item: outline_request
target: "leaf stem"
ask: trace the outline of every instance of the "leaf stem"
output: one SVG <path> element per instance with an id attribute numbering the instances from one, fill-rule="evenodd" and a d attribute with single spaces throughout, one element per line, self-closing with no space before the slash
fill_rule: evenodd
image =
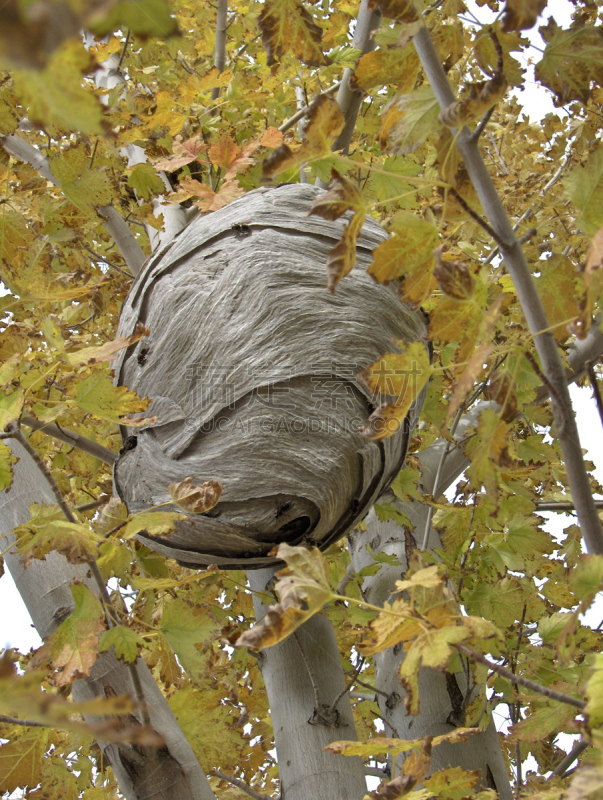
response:
<path id="1" fill-rule="evenodd" d="M 486 666 L 494 672 L 507 679 L 514 684 L 518 684 L 537 693 L 562 703 L 567 704 L 582 710 L 586 707 L 586 702 L 541 685 L 514 673 L 490 660 L 478 652 L 471 649 L 459 643 L 452 645 L 460 652 L 472 659 Z"/>

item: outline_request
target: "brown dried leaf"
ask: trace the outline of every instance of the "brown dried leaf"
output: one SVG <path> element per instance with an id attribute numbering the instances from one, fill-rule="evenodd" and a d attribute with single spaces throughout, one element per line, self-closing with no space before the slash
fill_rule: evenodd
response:
<path id="1" fill-rule="evenodd" d="M 502 29 L 504 32 L 517 31 L 533 27 L 536 23 L 538 17 L 543 11 L 547 4 L 547 0 L 506 0 L 505 8 L 502 21 Z"/>
<path id="2" fill-rule="evenodd" d="M 222 491 L 222 486 L 218 481 L 212 480 L 205 482 L 200 486 L 192 486 L 193 477 L 187 477 L 183 481 L 169 483 L 168 490 L 175 504 L 188 513 L 197 514 L 204 513 L 213 507 L 219 502 Z"/>
<path id="3" fill-rule="evenodd" d="M 485 391 L 486 396 L 495 401 L 502 409 L 501 419 L 506 422 L 510 422 L 515 418 L 517 411 L 517 399 L 513 390 L 513 386 L 507 373 L 496 371 L 491 375 Z"/>
<path id="4" fill-rule="evenodd" d="M 172 172 L 193 161 L 198 160 L 198 156 L 206 152 L 207 146 L 203 141 L 200 135 L 196 135 L 182 142 L 182 136 L 177 135 L 174 140 L 172 148 L 174 152 L 172 156 L 154 163 L 154 166 L 157 171 L 163 171 Z"/>
<path id="5" fill-rule="evenodd" d="M 443 249 L 440 245 L 434 252 L 436 260 L 436 265 L 434 271 L 434 276 L 441 291 L 449 297 L 458 300 L 467 300 L 472 296 L 475 286 L 475 281 L 468 268 L 462 263 L 458 261 L 453 261 L 448 257 L 442 257 Z"/>
<path id="6" fill-rule="evenodd" d="M 299 0 L 265 0 L 264 7 L 258 18 L 258 24 L 262 37 L 262 42 L 267 54 L 267 63 L 270 67 L 283 56 L 289 54 L 308 66 L 318 67 L 330 63 L 322 51 L 322 30 Z"/>
<path id="7" fill-rule="evenodd" d="M 369 8 L 373 10 L 377 8 L 384 17 L 393 19 L 398 22 L 411 23 L 420 20 L 421 14 L 423 8 L 419 0 L 369 0 Z"/>
<path id="8" fill-rule="evenodd" d="M 317 98 L 312 104 L 307 117 L 307 124 L 304 132 L 306 140 L 294 153 L 288 145 L 282 145 L 273 152 L 263 163 L 263 180 L 270 180 L 283 171 L 303 161 L 315 157 L 323 152 L 330 152 L 331 141 L 341 132 L 345 123 L 345 118 L 336 100 L 326 94 Z"/>
<path id="9" fill-rule="evenodd" d="M 439 121 L 448 127 L 459 128 L 471 121 L 481 117 L 504 96 L 507 89 L 507 80 L 502 72 L 487 81 L 471 84 L 468 96 L 454 102 L 440 112 Z"/>
<path id="10" fill-rule="evenodd" d="M 366 212 L 361 193 L 356 184 L 332 169 L 328 192 L 314 200 L 309 215 L 317 215 L 328 220 L 336 220 L 343 214 L 350 210 L 354 211 L 354 215 L 344 229 L 340 241 L 332 248 L 327 257 L 327 272 L 328 280 L 327 285 L 330 292 L 334 294 L 337 283 L 344 277 L 350 273 L 354 266 L 356 258 L 356 241 L 364 223 Z"/>

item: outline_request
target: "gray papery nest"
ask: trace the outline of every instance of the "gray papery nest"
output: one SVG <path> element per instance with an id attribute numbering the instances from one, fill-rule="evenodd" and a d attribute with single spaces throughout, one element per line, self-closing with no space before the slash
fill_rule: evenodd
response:
<path id="1" fill-rule="evenodd" d="M 418 410 L 415 406 L 400 431 L 385 441 L 370 441 L 358 434 L 377 402 L 357 375 L 387 352 L 397 351 L 394 339 L 415 340 L 426 337 L 422 314 L 399 302 L 395 286 L 378 286 L 366 272 L 375 247 L 388 236 L 375 221 L 368 219 L 358 240 L 356 266 L 331 295 L 326 288 L 325 257 L 341 236 L 343 223 L 306 215 L 320 190 L 308 185 L 293 184 L 253 191 L 219 211 L 195 219 L 169 246 L 148 261 L 129 293 L 121 313 L 119 335 L 130 335 L 139 321 L 151 332 L 124 352 L 116 369 L 116 381 L 153 400 L 143 417 L 158 416 L 153 425 L 124 431 L 125 444 L 114 469 L 116 491 L 132 513 L 169 501 L 168 484 L 192 476 L 194 486 L 213 479 L 224 485 L 221 500 L 212 510 L 177 523 L 175 533 L 161 537 L 140 533 L 138 538 L 149 547 L 190 567 L 257 568 L 277 563 L 268 553 L 279 543 L 327 546 L 355 527 L 390 484 L 402 466 Z"/>

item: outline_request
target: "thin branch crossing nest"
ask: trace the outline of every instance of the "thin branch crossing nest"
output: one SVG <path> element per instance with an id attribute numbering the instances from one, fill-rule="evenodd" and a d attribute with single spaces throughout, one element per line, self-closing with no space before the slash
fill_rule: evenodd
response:
<path id="1" fill-rule="evenodd" d="M 332 295 L 326 290 L 325 263 L 327 254 L 341 236 L 342 224 L 306 214 L 320 189 L 296 184 L 256 190 L 211 215 L 196 218 L 172 244 L 149 260 L 133 286 L 121 313 L 119 335 L 130 335 L 140 321 L 151 333 L 124 352 L 116 370 L 118 382 L 153 400 L 143 416 L 158 418 L 151 426 L 124 430 L 125 443 L 115 468 L 115 487 L 131 513 L 169 501 L 168 484 L 192 476 L 194 485 L 215 479 L 224 486 L 220 502 L 206 514 L 192 515 L 176 525 L 176 532 L 162 538 L 139 533 L 139 539 L 151 548 L 196 569 L 212 564 L 227 568 L 265 567 L 276 562 L 269 552 L 281 542 L 327 546 L 356 526 L 398 473 L 404 459 L 418 409 L 412 409 L 402 428 L 388 440 L 372 441 L 360 436 L 375 401 L 357 375 L 395 347 L 395 340 L 415 341 L 426 335 L 422 315 L 400 302 L 394 286 L 378 286 L 366 273 L 375 247 L 388 236 L 373 220 L 367 220 L 358 241 L 356 266 Z"/>

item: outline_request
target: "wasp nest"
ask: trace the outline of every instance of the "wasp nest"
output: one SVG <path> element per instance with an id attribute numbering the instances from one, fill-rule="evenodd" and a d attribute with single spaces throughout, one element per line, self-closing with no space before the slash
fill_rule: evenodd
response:
<path id="1" fill-rule="evenodd" d="M 416 341 L 426 335 L 422 315 L 400 302 L 394 286 L 377 285 L 367 273 L 374 248 L 388 236 L 376 223 L 368 218 L 358 239 L 356 266 L 331 295 L 326 288 L 325 257 L 340 238 L 343 223 L 306 215 L 320 189 L 296 184 L 253 191 L 217 212 L 196 218 L 168 247 L 150 259 L 132 287 L 122 310 L 119 335 L 130 335 L 140 321 L 151 332 L 124 352 L 116 370 L 118 382 L 153 400 L 144 416 L 157 418 L 146 426 L 124 430 L 125 443 L 113 473 L 117 492 L 132 513 L 169 501 L 168 484 L 192 477 L 195 486 L 214 479 L 224 486 L 220 501 L 208 513 L 188 516 L 169 536 L 138 535 L 147 546 L 186 565 L 199 568 L 212 564 L 228 568 L 264 567 L 276 562 L 270 551 L 280 543 L 328 546 L 358 524 L 401 469 L 418 409 L 414 408 L 398 433 L 382 441 L 366 440 L 359 431 L 372 411 L 374 399 L 357 375 L 395 347 L 394 340 Z"/>

